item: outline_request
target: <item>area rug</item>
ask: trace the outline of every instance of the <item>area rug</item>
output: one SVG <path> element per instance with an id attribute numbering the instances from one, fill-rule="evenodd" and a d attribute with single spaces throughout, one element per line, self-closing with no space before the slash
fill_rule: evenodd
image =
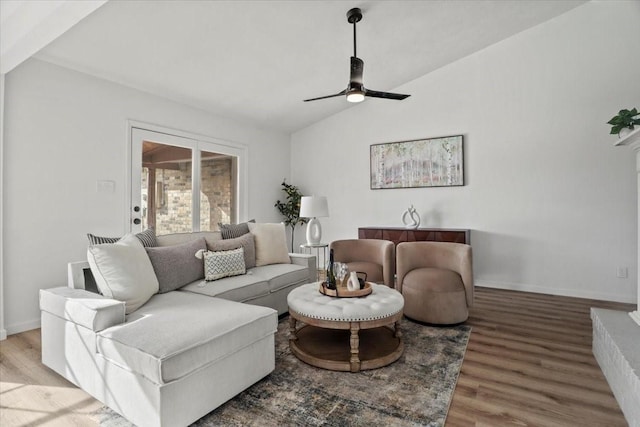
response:
<path id="1" fill-rule="evenodd" d="M 328 371 L 310 366 L 299 360 L 290 352 L 288 344 L 288 318 L 280 321 L 276 338 L 276 369 L 271 374 L 193 424 L 197 427 L 210 426 L 431 426 L 443 426 L 464 356 L 471 328 L 463 325 L 454 327 L 429 327 L 404 319 L 401 324 L 405 346 L 405 352 L 397 362 L 383 368 L 356 373 Z M 97 415 L 102 427 L 130 427 L 130 423 L 105 406 Z"/>

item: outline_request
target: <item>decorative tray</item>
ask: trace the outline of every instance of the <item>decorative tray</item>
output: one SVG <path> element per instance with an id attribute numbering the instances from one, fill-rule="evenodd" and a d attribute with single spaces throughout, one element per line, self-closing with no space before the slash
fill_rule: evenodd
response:
<path id="1" fill-rule="evenodd" d="M 368 295 L 372 293 L 372 289 L 371 282 L 365 282 L 364 288 L 357 290 L 353 291 L 349 291 L 346 286 L 338 286 L 337 289 L 330 289 L 326 288 L 326 282 L 321 282 L 319 285 L 319 292 L 325 295 L 333 297 L 345 298 L 358 297 L 362 297 Z"/>

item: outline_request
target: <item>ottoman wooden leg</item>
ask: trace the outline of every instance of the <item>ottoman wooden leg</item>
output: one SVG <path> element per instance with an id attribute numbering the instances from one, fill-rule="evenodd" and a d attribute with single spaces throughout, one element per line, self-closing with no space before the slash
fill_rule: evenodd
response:
<path id="1" fill-rule="evenodd" d="M 360 372 L 359 345 L 359 334 L 360 326 L 358 322 L 351 322 L 351 338 L 350 336 L 351 353 L 350 362 L 351 372 Z"/>
<path id="2" fill-rule="evenodd" d="M 290 315 L 289 317 L 290 329 L 290 333 L 289 340 L 292 341 L 297 341 L 298 339 L 296 332 L 296 325 L 297 321 L 294 317 Z"/>

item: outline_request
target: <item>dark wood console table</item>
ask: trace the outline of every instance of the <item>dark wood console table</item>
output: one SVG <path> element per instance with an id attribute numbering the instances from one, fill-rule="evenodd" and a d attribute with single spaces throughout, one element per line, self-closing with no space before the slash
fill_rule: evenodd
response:
<path id="1" fill-rule="evenodd" d="M 470 229 L 464 229 L 425 228 L 413 229 L 408 229 L 401 227 L 360 227 L 358 230 L 358 239 L 379 239 L 390 240 L 396 245 L 401 242 L 424 241 L 452 242 L 457 243 L 470 244 Z"/>

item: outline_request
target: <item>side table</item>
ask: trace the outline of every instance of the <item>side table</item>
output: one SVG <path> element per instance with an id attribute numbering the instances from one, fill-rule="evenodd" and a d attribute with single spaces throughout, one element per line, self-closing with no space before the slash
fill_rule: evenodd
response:
<path id="1" fill-rule="evenodd" d="M 317 263 L 317 279 L 320 280 L 320 272 L 326 268 L 327 260 L 328 244 L 325 243 L 311 244 L 304 243 L 300 245 L 300 252 L 309 254 L 314 255 L 315 250 L 315 254 Z M 322 263 L 320 260 L 320 253 L 322 253 Z"/>

